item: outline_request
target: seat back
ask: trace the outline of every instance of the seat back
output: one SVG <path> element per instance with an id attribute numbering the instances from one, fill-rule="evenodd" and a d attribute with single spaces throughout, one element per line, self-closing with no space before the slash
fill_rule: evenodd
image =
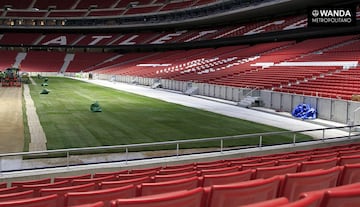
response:
<path id="1" fill-rule="evenodd" d="M 325 188 L 334 187 L 338 184 L 337 183 L 341 169 L 340 167 L 329 168 L 331 169 L 321 170 L 316 170 L 310 171 L 291 174 L 286 174 L 279 194 L 281 196 L 287 197 L 291 202 L 297 199 L 301 193 L 309 191 L 317 190 Z"/>
<path id="2" fill-rule="evenodd" d="M 314 170 L 319 169 L 328 169 L 336 166 L 338 162 L 338 158 L 336 157 L 333 158 L 320 160 L 308 161 L 301 162 L 300 171 L 301 172 Z"/>
<path id="3" fill-rule="evenodd" d="M 85 179 L 76 179 L 72 180 L 72 185 L 81 185 L 91 183 L 95 183 L 97 185 L 102 182 L 105 181 L 113 181 L 117 180 L 117 177 L 114 175 L 110 175 L 108 176 L 95 178 Z"/>
<path id="4" fill-rule="evenodd" d="M 254 171 L 249 169 L 249 170 L 240 171 L 228 173 L 212 175 L 204 175 L 201 179 L 201 185 L 204 187 L 215 185 L 227 184 L 239 182 L 246 181 L 250 180 Z"/>
<path id="5" fill-rule="evenodd" d="M 150 207 L 163 207 L 176 206 L 187 207 L 185 206 L 194 207 L 201 207 L 203 204 L 203 188 L 197 188 L 190 190 L 178 191 L 169 193 L 152 195 L 153 196 L 143 196 L 134 198 L 126 199 L 118 199 L 111 202 L 111 207 L 145 207 L 143 206 Z"/>
<path id="6" fill-rule="evenodd" d="M 70 206 L 73 207 L 104 207 L 104 203 L 100 201 L 101 202 L 98 202 L 90 204 L 85 204 Z"/>
<path id="7" fill-rule="evenodd" d="M 57 202 L 57 195 L 54 194 L 54 195 L 45 196 L 41 197 L 31 198 L 14 200 L 8 201 L 0 202 L 0 207 L 52 207 L 56 206 Z"/>
<path id="8" fill-rule="evenodd" d="M 131 198 L 136 196 L 136 188 L 133 184 L 128 186 L 101 190 L 82 192 L 70 192 L 65 195 L 65 202 L 66 206 L 81 205 L 79 204 L 94 203 L 99 201 L 103 202 L 105 207 L 111 206 L 110 205 L 110 201 L 120 198 Z"/>
<path id="9" fill-rule="evenodd" d="M 189 171 L 191 172 L 186 172 L 173 174 L 163 175 L 157 175 L 153 176 L 153 181 L 156 182 L 161 182 L 175 180 L 187 178 L 191 178 L 192 177 L 197 176 L 197 172 L 195 171 Z"/>
<path id="10" fill-rule="evenodd" d="M 301 163 L 301 162 L 309 160 L 310 158 L 309 156 L 305 156 L 303 157 L 290 158 L 286 159 L 280 159 L 277 161 L 277 165 L 286 165 L 296 163 Z"/>
<path id="11" fill-rule="evenodd" d="M 212 169 L 207 169 L 198 171 L 199 175 L 206 175 L 217 174 L 221 174 L 233 172 L 239 171 L 239 166 L 233 166 L 229 167 L 220 168 Z"/>
<path id="12" fill-rule="evenodd" d="M 288 199 L 284 197 L 279 197 L 281 198 L 277 198 L 266 201 L 258 202 L 251 204 L 245 205 L 241 205 L 237 207 L 277 207 L 281 205 L 287 204 L 289 203 Z"/>
<path id="13" fill-rule="evenodd" d="M 259 163 L 245 164 L 241 165 L 241 170 L 254 169 L 258 168 L 259 167 L 268 167 L 275 166 L 276 162 L 277 161 L 273 160 L 271 161 L 263 162 Z"/>
<path id="14" fill-rule="evenodd" d="M 56 177 L 54 178 L 54 182 L 57 182 L 67 180 L 71 182 L 72 180 L 77 179 L 89 179 L 91 178 L 91 174 L 84 174 L 80 175 L 72 176 L 60 177 Z"/>
<path id="15" fill-rule="evenodd" d="M 310 160 L 312 161 L 317 160 L 329 159 L 334 158 L 338 156 L 338 153 L 336 152 L 330 152 L 330 153 L 314 154 L 310 156 Z"/>
<path id="16" fill-rule="evenodd" d="M 67 180 L 62 180 L 64 181 L 61 181 L 53 183 L 40 184 L 24 185 L 22 186 L 22 190 L 33 190 L 34 192 L 34 196 L 38 197 L 39 195 L 40 197 L 40 189 L 47 188 L 51 188 L 62 187 L 71 186 L 71 182 Z"/>
<path id="17" fill-rule="evenodd" d="M 51 178 L 47 178 L 43 179 L 34 180 L 22 181 L 15 181 L 11 183 L 12 188 L 14 186 L 18 186 L 20 191 L 20 189 L 21 189 L 23 185 L 29 185 L 38 184 L 42 184 L 51 183 Z"/>
<path id="18" fill-rule="evenodd" d="M 63 207 L 65 204 L 65 194 L 69 192 L 81 192 L 95 190 L 96 188 L 96 187 L 95 183 L 90 183 L 82 185 L 65 187 L 55 188 L 48 188 L 40 189 L 40 191 L 39 191 L 41 196 L 44 196 L 56 194 L 58 195 L 57 200 L 57 207 Z"/>
<path id="19" fill-rule="evenodd" d="M 254 203 L 268 200 L 276 198 L 277 196 L 280 183 L 280 177 L 276 176 L 268 179 L 260 179 L 248 181 L 241 182 L 233 184 L 223 185 L 214 185 L 210 188 L 207 200 L 207 207 L 217 207 L 221 206 L 232 207 L 236 207 L 242 205 L 250 204 Z"/>
<path id="20" fill-rule="evenodd" d="M 342 156 L 340 157 L 339 161 L 339 165 L 352 164 L 360 163 L 360 154 L 356 154 L 358 155 Z"/>
<path id="21" fill-rule="evenodd" d="M 300 165 L 301 164 L 295 163 L 291 163 L 293 164 L 284 165 L 269 167 L 260 167 L 255 170 L 253 179 L 264 178 L 269 178 L 278 175 L 284 175 L 288 173 L 295 173 L 297 172 Z"/>
<path id="22" fill-rule="evenodd" d="M 303 197 L 302 198 L 292 202 L 290 202 L 287 204 L 281 205 L 277 207 L 318 207 L 318 203 L 321 201 L 322 197 L 322 195 L 316 194 L 310 194 Z"/>
<path id="23" fill-rule="evenodd" d="M 182 167 L 174 168 L 176 167 L 172 168 L 167 168 L 159 170 L 158 173 L 160 175 L 164 175 L 173 174 L 189 172 L 194 171 L 194 165 L 191 165 Z"/>
<path id="24" fill-rule="evenodd" d="M 199 186 L 199 181 L 198 177 L 191 177 L 193 178 L 177 179 L 179 180 L 161 182 L 155 183 L 144 183 L 138 186 L 139 190 L 139 194 L 142 196 L 157 194 L 166 193 L 176 191 L 184 190 L 188 190 L 196 188 Z"/>
<path id="25" fill-rule="evenodd" d="M 133 169 L 129 170 L 129 173 L 132 174 L 139 173 L 150 172 L 154 172 L 154 171 L 156 172 L 162 169 L 162 168 L 161 166 L 157 166 L 157 167 L 148 168 L 140 169 Z"/>
<path id="26" fill-rule="evenodd" d="M 29 198 L 33 198 L 34 196 L 34 191 L 32 190 L 28 190 L 26 191 L 18 192 L 14 193 L 4 194 L 0 195 L 0 202 L 12 200 L 22 199 Z"/>
<path id="27" fill-rule="evenodd" d="M 360 163 L 358 164 L 348 164 L 344 165 L 344 167 L 339 180 L 339 185 L 345 185 L 354 183 L 359 182 L 360 182 Z"/>
<path id="28" fill-rule="evenodd" d="M 360 206 L 360 189 L 358 188 L 353 188 L 353 189 L 333 190 L 326 191 L 323 197 L 320 207 L 345 207 Z"/>
<path id="29" fill-rule="evenodd" d="M 127 170 L 121 170 L 121 171 L 105 172 L 99 172 L 94 174 L 93 177 L 94 178 L 104 177 L 112 175 L 116 176 L 120 174 L 127 174 L 130 172 Z"/>
<path id="30" fill-rule="evenodd" d="M 147 176 L 154 176 L 158 173 L 155 171 L 149 171 L 147 172 L 136 173 L 128 174 L 120 174 L 117 176 L 118 180 L 127 180 L 131 179 L 140 178 Z"/>
<path id="31" fill-rule="evenodd" d="M 99 186 L 100 189 L 106 189 L 110 188 L 121 187 L 129 185 L 133 185 L 136 186 L 141 184 L 144 183 L 152 182 L 152 179 L 148 176 L 144 177 L 143 177 L 132 179 L 127 180 L 109 181 L 105 181 L 100 183 Z"/>
<path id="32" fill-rule="evenodd" d="M 0 189 L 0 195 L 5 194 L 20 192 L 20 190 L 18 186 L 13 186 L 15 187 L 1 188 Z"/>

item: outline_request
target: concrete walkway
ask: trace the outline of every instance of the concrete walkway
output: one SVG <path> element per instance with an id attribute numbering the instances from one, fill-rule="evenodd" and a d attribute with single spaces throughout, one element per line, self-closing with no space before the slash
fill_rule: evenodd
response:
<path id="1" fill-rule="evenodd" d="M 160 89 L 152 89 L 149 87 L 128 84 L 116 82 L 112 82 L 105 80 L 93 80 L 79 79 L 81 80 L 92 83 L 108 87 L 154 98 L 169 102 L 213 112 L 237 118 L 268 125 L 292 131 L 296 131 L 314 129 L 320 129 L 325 127 L 323 123 L 327 122 L 326 126 L 345 126 L 345 124 L 340 124 L 335 122 L 331 122 L 323 120 L 313 121 L 304 121 L 281 115 L 272 113 L 268 113 L 265 111 L 249 109 L 236 106 L 228 102 L 224 102 L 211 100 L 194 96 L 189 96 Z M 325 135 L 325 138 L 330 137 L 341 137 L 349 135 L 349 133 L 343 130 L 334 129 Z M 318 140 L 324 136 L 322 131 L 316 131 L 314 132 L 308 132 L 304 134 L 308 134 Z"/>
<path id="2" fill-rule="evenodd" d="M 26 84 L 22 85 L 24 86 L 23 94 L 25 102 L 26 113 L 31 140 L 29 144 L 29 151 L 43 151 L 47 149 L 46 144 L 46 136 L 42 127 L 38 116 L 36 112 L 36 108 L 30 94 L 29 86 Z M 31 81 L 33 83 L 34 83 L 32 79 Z"/>

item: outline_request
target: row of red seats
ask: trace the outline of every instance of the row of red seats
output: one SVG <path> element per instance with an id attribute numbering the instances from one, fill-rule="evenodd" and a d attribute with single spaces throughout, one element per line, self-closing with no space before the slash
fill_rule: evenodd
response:
<path id="1" fill-rule="evenodd" d="M 353 178 L 349 184 L 359 182 L 359 176 L 360 164 L 354 164 L 341 167 L 337 166 L 329 169 L 320 169 L 311 171 L 274 176 L 266 179 L 262 178 L 245 181 L 236 181 L 231 183 L 214 185 L 207 187 L 198 187 L 196 177 L 173 181 L 161 182 L 157 184 L 151 183 L 144 183 L 138 186 L 143 192 L 139 197 L 136 193 L 137 187 L 132 185 L 107 189 L 94 190 L 94 184 L 87 184 L 78 186 L 77 190 L 61 192 L 56 188 L 40 191 L 41 197 L 32 197 L 33 191 L 31 190 L 1 196 L 7 201 L 0 201 L 0 206 L 18 207 L 53 206 L 51 207 L 75 206 L 88 203 L 102 202 L 104 206 L 118 207 L 143 206 L 163 206 L 171 204 L 177 206 L 181 204 L 194 207 L 215 207 L 220 206 L 235 207 L 278 198 L 283 196 L 287 201 L 296 202 L 300 198 L 304 197 L 312 191 L 323 191 L 329 188 L 340 186 L 339 188 L 346 189 L 349 185 L 338 185 L 338 181 L 341 176 L 343 177 L 345 172 L 355 169 L 350 177 Z M 317 202 L 320 202 L 320 196 Z M 185 204 L 184 199 L 187 201 Z"/>
<path id="2" fill-rule="evenodd" d="M 193 163 L 177 166 L 168 166 L 164 168 L 159 167 L 144 169 L 133 169 L 129 175 L 127 171 L 123 171 L 94 174 L 92 179 L 90 174 L 70 177 L 55 178 L 54 183 L 50 183 L 51 178 L 33 181 L 23 181 L 13 182 L 12 187 L 1 189 L 0 194 L 4 194 L 0 200 L 12 199 L 18 196 L 43 196 L 56 193 L 59 197 L 57 199 L 58 206 L 65 206 L 66 200 L 65 194 L 75 191 L 92 191 L 90 192 L 81 194 L 87 197 L 100 198 L 105 199 L 104 194 L 110 195 L 109 192 L 126 189 L 138 196 L 150 195 L 156 193 L 161 193 L 175 190 L 186 189 L 191 189 L 197 187 L 205 187 L 220 184 L 225 184 L 253 179 L 259 179 L 268 178 L 277 175 L 297 172 L 299 168 L 299 164 L 293 163 L 288 165 L 274 166 L 272 161 L 271 167 L 265 167 L 271 163 L 268 161 L 271 156 L 262 156 L 263 163 L 258 163 L 251 165 L 242 164 L 240 167 L 244 167 L 243 171 L 239 171 L 239 166 L 226 167 L 230 164 L 221 160 L 209 162 Z M 342 164 L 359 162 L 360 157 L 357 150 L 358 145 L 352 145 L 333 148 L 304 151 L 293 153 L 286 153 L 273 155 L 274 159 L 287 157 L 291 155 L 295 155 L 302 156 L 312 154 L 314 159 L 318 159 L 332 156 L 337 160 L 337 155 L 347 149 L 347 155 L 352 154 L 352 156 L 343 157 L 348 160 Z M 355 176 L 359 171 L 359 166 L 345 165 L 345 168 L 339 176 L 339 185 L 351 183 L 359 179 Z M 317 163 L 319 168 L 328 168 L 335 165 L 321 165 L 329 162 L 331 158 L 327 160 L 321 160 L 309 161 L 313 164 Z M 246 159 L 233 159 L 229 162 L 239 164 Z M 196 165 L 201 172 L 193 171 L 184 171 L 184 169 L 193 169 Z M 247 161 L 259 160 L 258 156 L 251 159 Z M 313 168 L 303 169 L 301 170 L 311 170 L 317 168 Z M 134 187 L 124 188 L 130 184 Z M 118 182 L 114 175 L 117 175 Z M 246 167 L 253 168 L 248 170 Z M 98 191 L 91 192 L 96 189 Z M 113 189 L 108 191 L 105 189 Z M 196 177 L 200 175 L 203 177 Z"/>

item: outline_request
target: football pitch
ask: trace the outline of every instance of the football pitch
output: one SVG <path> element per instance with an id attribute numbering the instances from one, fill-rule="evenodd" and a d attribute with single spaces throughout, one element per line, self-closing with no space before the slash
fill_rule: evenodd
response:
<path id="1" fill-rule="evenodd" d="M 43 88 L 42 84 L 45 80 L 33 77 L 37 85 L 29 85 L 31 96 L 35 104 L 40 121 L 46 135 L 48 150 L 57 149 L 119 145 L 156 142 L 205 138 L 268 132 L 285 131 L 281 129 L 238 119 L 202 110 L 183 106 L 126 92 L 108 88 L 72 79 L 59 77 L 50 77 L 45 88 L 49 90 L 50 94 L 40 94 Z M 265 136 L 262 144 L 267 145 L 279 143 L 292 143 L 292 134 Z M 253 138 L 225 140 L 224 147 L 254 145 L 258 144 L 258 137 Z M 219 147 L 219 142 L 202 142 L 181 146 L 188 148 Z M 102 112 L 94 112 L 90 111 L 90 105 L 97 101 L 102 108 Z M 306 141 L 312 138 L 298 133 L 296 141 Z M 24 135 L 29 138 L 29 133 Z"/>

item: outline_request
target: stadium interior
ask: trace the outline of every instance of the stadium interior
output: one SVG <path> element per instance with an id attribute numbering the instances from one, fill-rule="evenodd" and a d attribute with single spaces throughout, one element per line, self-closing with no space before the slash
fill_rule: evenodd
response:
<path id="1" fill-rule="evenodd" d="M 70 164 L 69 153 L 90 150 L 84 149 L 39 150 L 29 145 L 30 152 L 0 153 L 0 207 L 133 207 L 142 206 L 241 207 L 327 207 L 360 206 L 360 136 L 360 5 L 358 1 L 326 0 L 322 1 L 296 0 L 111 0 L 104 1 L 89 0 L 0 0 L 0 63 L 1 81 L 0 92 L 14 87 L 25 92 L 35 77 L 66 77 L 96 84 L 122 84 L 228 104 L 247 110 L 253 110 L 293 119 L 299 119 L 289 116 L 299 104 L 308 104 L 316 108 L 316 118 L 323 121 L 323 129 L 318 130 L 314 141 L 296 143 L 296 134 L 293 143 L 266 146 L 262 144 L 263 134 L 258 134 L 259 142 L 256 146 L 223 150 L 223 139 L 212 138 L 221 143 L 220 151 L 212 151 L 179 155 L 179 143 L 174 141 L 166 144 L 176 144 L 176 152 L 171 155 L 129 159 L 127 146 L 117 146 L 126 150 L 126 158 L 122 160 Z M 350 25 L 309 25 L 309 9 L 320 8 L 351 8 L 354 22 Z M 36 164 L 32 155 L 51 160 L 52 153 L 65 153 L 64 164 L 44 167 L 39 165 L 24 169 L 6 170 L 6 165 L 19 158 Z M 324 135 L 328 132 L 342 133 L 329 138 Z M 309 134 L 316 130 L 302 129 L 301 133 Z M 134 147 L 153 146 L 147 143 Z M 100 105 L 95 105 L 100 113 Z"/>

